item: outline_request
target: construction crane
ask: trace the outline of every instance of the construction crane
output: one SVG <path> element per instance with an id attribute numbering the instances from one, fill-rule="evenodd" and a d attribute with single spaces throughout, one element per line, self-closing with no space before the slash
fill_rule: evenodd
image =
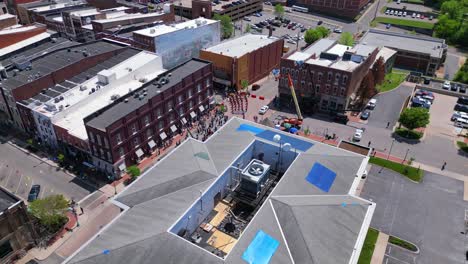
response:
<path id="1" fill-rule="evenodd" d="M 301 112 L 296 95 L 292 80 L 290 74 L 288 74 L 288 85 L 291 91 L 291 93 L 295 106 L 296 110 L 297 118 L 293 118 L 285 119 L 283 124 L 286 123 L 290 124 L 290 125 L 298 128 L 302 125 L 303 119 Z"/>

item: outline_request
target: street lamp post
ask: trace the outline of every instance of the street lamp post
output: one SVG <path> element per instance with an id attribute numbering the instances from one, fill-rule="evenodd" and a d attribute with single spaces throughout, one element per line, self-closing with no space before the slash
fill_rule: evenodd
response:
<path id="1" fill-rule="evenodd" d="M 404 157 L 403 164 L 405 162 L 409 151 L 409 149 L 407 149 L 407 150 Z"/>

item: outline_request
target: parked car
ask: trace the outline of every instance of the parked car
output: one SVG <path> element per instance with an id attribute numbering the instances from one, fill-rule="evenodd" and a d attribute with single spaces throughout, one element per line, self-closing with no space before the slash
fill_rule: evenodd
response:
<path id="1" fill-rule="evenodd" d="M 397 0 L 397 4 L 400 4 L 401 2 L 401 0 Z"/>
<path id="2" fill-rule="evenodd" d="M 417 13 L 416 18 L 420 18 L 420 16 L 422 15 L 418 14 Z"/>
<path id="3" fill-rule="evenodd" d="M 422 19 L 424 19 L 425 17 L 422 13 L 420 17 Z"/>
<path id="4" fill-rule="evenodd" d="M 36 185 L 38 184 L 32 186 L 28 196 L 28 202 L 31 202 L 38 199 L 40 191 L 40 185 Z"/>
<path id="5" fill-rule="evenodd" d="M 412 16 L 412 18 L 416 18 L 416 13 L 413 13 Z"/>
<path id="6" fill-rule="evenodd" d="M 390 10 L 390 15 L 393 15 L 394 14 L 394 10 Z"/>
<path id="7" fill-rule="evenodd" d="M 262 115 L 266 113 L 269 109 L 269 107 L 265 105 L 261 107 L 259 111 L 259 114 L 263 114 Z"/>
<path id="8" fill-rule="evenodd" d="M 466 93 L 466 86 L 461 86 L 459 90 L 460 93 Z"/>
<path id="9" fill-rule="evenodd" d="M 442 87 L 444 89 L 449 90 L 451 86 L 450 81 L 445 81 Z"/>
<path id="10" fill-rule="evenodd" d="M 398 16 L 402 16 L 403 14 L 402 10 L 401 12 L 400 10 L 398 13 Z"/>
<path id="11" fill-rule="evenodd" d="M 460 104 L 456 104 L 454 108 L 455 111 L 459 111 L 463 112 L 468 113 L 468 105 Z"/>
<path id="12" fill-rule="evenodd" d="M 353 136 L 353 141 L 359 142 L 362 138 L 364 131 L 363 129 L 356 129 L 356 130 Z"/>
<path id="13" fill-rule="evenodd" d="M 377 101 L 377 99 L 373 99 L 375 98 L 371 99 L 370 99 L 366 106 L 366 108 L 367 108 L 371 110 L 373 110 L 375 108 Z"/>
<path id="14" fill-rule="evenodd" d="M 386 15 L 389 15 L 390 14 L 390 10 L 388 8 L 385 12 Z"/>
<path id="15" fill-rule="evenodd" d="M 320 25 L 324 22 L 320 20 L 319 20 L 317 24 L 318 25 Z"/>
<path id="16" fill-rule="evenodd" d="M 456 111 L 452 114 L 451 119 L 451 121 L 455 121 L 457 118 L 461 118 L 468 119 L 468 113 L 457 111 Z"/>
<path id="17" fill-rule="evenodd" d="M 454 84 L 452 84 L 450 88 L 451 91 L 457 91 L 458 89 L 458 85 Z"/>
<path id="18" fill-rule="evenodd" d="M 338 28 L 336 28 L 332 31 L 334 31 L 334 33 L 342 33 L 342 29 Z"/>
<path id="19" fill-rule="evenodd" d="M 468 97 L 460 97 L 459 99 L 458 97 L 457 104 L 468 105 Z"/>
<path id="20" fill-rule="evenodd" d="M 433 16 L 431 15 L 429 18 L 429 20 L 433 20 Z"/>
<path id="21" fill-rule="evenodd" d="M 370 111 L 366 110 L 367 111 L 362 112 L 360 118 L 360 119 L 365 120 L 367 120 L 368 119 L 370 115 Z"/>
<path id="22" fill-rule="evenodd" d="M 246 21 L 251 21 L 251 18 L 247 16 L 242 19 Z"/>
<path id="23" fill-rule="evenodd" d="M 454 122 L 454 126 L 464 128 L 468 128 L 468 119 L 462 118 L 457 118 Z"/>
<path id="24" fill-rule="evenodd" d="M 423 83 L 427 85 L 430 84 L 431 79 L 427 77 L 422 78 L 424 79 Z"/>
<path id="25" fill-rule="evenodd" d="M 341 123 L 346 125 L 349 120 L 348 116 L 344 113 L 338 113 L 340 112 L 336 113 L 335 112 L 334 121 L 340 123 Z"/>
<path id="26" fill-rule="evenodd" d="M 405 12 L 407 11 L 403 12 L 403 17 L 406 17 L 407 16 L 407 12 Z"/>
<path id="27" fill-rule="evenodd" d="M 386 29 L 390 29 L 391 28 L 391 24 L 387 24 L 386 27 Z"/>

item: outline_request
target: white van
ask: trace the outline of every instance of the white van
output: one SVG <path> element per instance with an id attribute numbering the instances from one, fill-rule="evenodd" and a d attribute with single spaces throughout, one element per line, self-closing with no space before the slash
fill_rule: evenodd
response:
<path id="1" fill-rule="evenodd" d="M 366 106 L 367 108 L 373 110 L 375 108 L 377 101 L 377 99 L 370 99 Z"/>
<path id="2" fill-rule="evenodd" d="M 457 118 L 454 122 L 454 126 L 464 128 L 468 128 L 468 119 L 461 118 Z"/>

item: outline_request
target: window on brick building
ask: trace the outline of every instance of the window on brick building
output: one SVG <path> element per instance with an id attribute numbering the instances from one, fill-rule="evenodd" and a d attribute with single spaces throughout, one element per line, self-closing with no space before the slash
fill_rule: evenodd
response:
<path id="1" fill-rule="evenodd" d="M 111 155 L 109 151 L 107 151 L 107 159 L 108 161 L 112 161 Z"/>
<path id="2" fill-rule="evenodd" d="M 326 85 L 326 89 L 325 93 L 329 94 L 330 92 L 330 85 L 328 84 Z"/>
<path id="3" fill-rule="evenodd" d="M 301 87 L 305 87 L 305 81 L 301 81 Z"/>
<path id="4" fill-rule="evenodd" d="M 333 94 L 336 95 L 337 95 L 337 89 L 338 89 L 335 85 L 333 88 Z"/>
<path id="5" fill-rule="evenodd" d="M 180 105 L 183 101 L 183 96 L 181 93 L 179 96 L 178 94 L 177 100 Z"/>
<path id="6" fill-rule="evenodd" d="M 172 111 L 173 105 L 173 101 L 171 100 L 169 100 L 166 105 L 167 105 L 167 109 L 168 111 Z"/>
<path id="7" fill-rule="evenodd" d="M 318 73 L 318 81 L 320 82 L 322 78 L 323 74 L 321 73 L 322 72 Z"/>
<path id="8" fill-rule="evenodd" d="M 199 105 L 201 102 L 202 104 L 203 98 L 200 94 L 198 97 L 198 101 Z"/>
<path id="9" fill-rule="evenodd" d="M 125 152 L 123 147 L 119 147 L 118 151 L 119 155 L 119 157 L 122 157 L 120 158 L 124 157 L 125 153 Z"/>
<path id="10" fill-rule="evenodd" d="M 340 74 L 336 74 L 335 77 L 335 82 L 338 83 L 340 78 Z"/>
<path id="11" fill-rule="evenodd" d="M 89 131 L 88 134 L 88 135 L 90 142 L 94 143 L 95 141 L 93 133 Z M 41 127 L 40 127 L 41 129 L 43 128 Z"/>
<path id="12" fill-rule="evenodd" d="M 102 145 L 101 138 L 101 136 L 100 135 L 96 135 L 97 141 L 97 143 L 100 147 Z"/>
<path id="13" fill-rule="evenodd" d="M 95 147 L 93 144 L 92 149 L 93 154 L 97 156 L 98 155 L 96 147 Z"/>
<path id="14" fill-rule="evenodd" d="M 210 87 L 211 86 L 211 82 L 209 78 L 208 77 L 205 81 L 206 83 L 206 87 Z"/>
<path id="15" fill-rule="evenodd" d="M 179 115 L 182 116 L 186 113 L 185 112 L 184 106 L 181 106 L 179 109 Z"/>
<path id="16" fill-rule="evenodd" d="M 209 97 L 210 96 L 210 92 L 209 88 L 206 92 L 206 97 Z"/>
<path id="17" fill-rule="evenodd" d="M 343 81 L 342 79 L 343 84 L 347 84 L 346 83 L 348 79 L 348 76 L 344 75 L 346 76 L 343 76 Z"/>
<path id="18" fill-rule="evenodd" d="M 140 137 L 135 137 L 133 140 L 133 146 L 135 147 L 139 146 L 140 141 L 139 138 Z"/>
<path id="19" fill-rule="evenodd" d="M 193 108 L 193 104 L 194 104 L 192 100 L 190 100 L 189 103 L 189 109 L 192 109 Z"/>
<path id="20" fill-rule="evenodd" d="M 109 147 L 108 141 L 106 137 L 102 138 L 104 139 L 104 144 L 106 148 L 110 148 Z"/>
<path id="21" fill-rule="evenodd" d="M 162 129 L 164 126 L 164 121 L 162 120 L 160 121 L 159 121 L 158 125 L 158 129 Z"/>
<path id="22" fill-rule="evenodd" d="M 330 72 L 328 72 L 328 77 L 327 81 L 331 81 L 332 77 L 332 73 Z"/>
<path id="23" fill-rule="evenodd" d="M 117 133 L 115 137 L 115 139 L 118 145 L 119 144 L 122 142 L 122 138 L 120 133 Z"/>
<path id="24" fill-rule="evenodd" d="M 105 157 L 105 153 L 103 149 L 100 149 L 100 157 L 103 159 L 107 158 Z"/>
<path id="25" fill-rule="evenodd" d="M 133 134 L 137 133 L 137 124 L 135 123 L 134 122 L 131 126 L 131 133 Z"/>
<path id="26" fill-rule="evenodd" d="M 316 93 L 320 93 L 320 85 L 317 84 L 316 87 Z"/>
<path id="27" fill-rule="evenodd" d="M 311 71 L 310 74 L 311 79 L 313 80 L 314 76 L 314 71 Z"/>
<path id="28" fill-rule="evenodd" d="M 200 92 L 202 88 L 201 84 L 197 84 L 197 92 Z"/>
<path id="29" fill-rule="evenodd" d="M 340 93 L 341 96 L 344 96 L 345 92 L 345 88 L 343 87 L 342 86 Z"/>
<path id="30" fill-rule="evenodd" d="M 146 130 L 146 136 L 147 138 L 151 138 L 152 136 L 152 129 L 150 128 Z"/>
<path id="31" fill-rule="evenodd" d="M 147 114 L 144 118 L 144 122 L 145 126 L 148 126 L 150 123 L 150 116 L 148 115 Z"/>
<path id="32" fill-rule="evenodd" d="M 189 98 L 192 97 L 193 93 L 193 90 L 192 89 L 188 89 L 188 96 Z"/>

